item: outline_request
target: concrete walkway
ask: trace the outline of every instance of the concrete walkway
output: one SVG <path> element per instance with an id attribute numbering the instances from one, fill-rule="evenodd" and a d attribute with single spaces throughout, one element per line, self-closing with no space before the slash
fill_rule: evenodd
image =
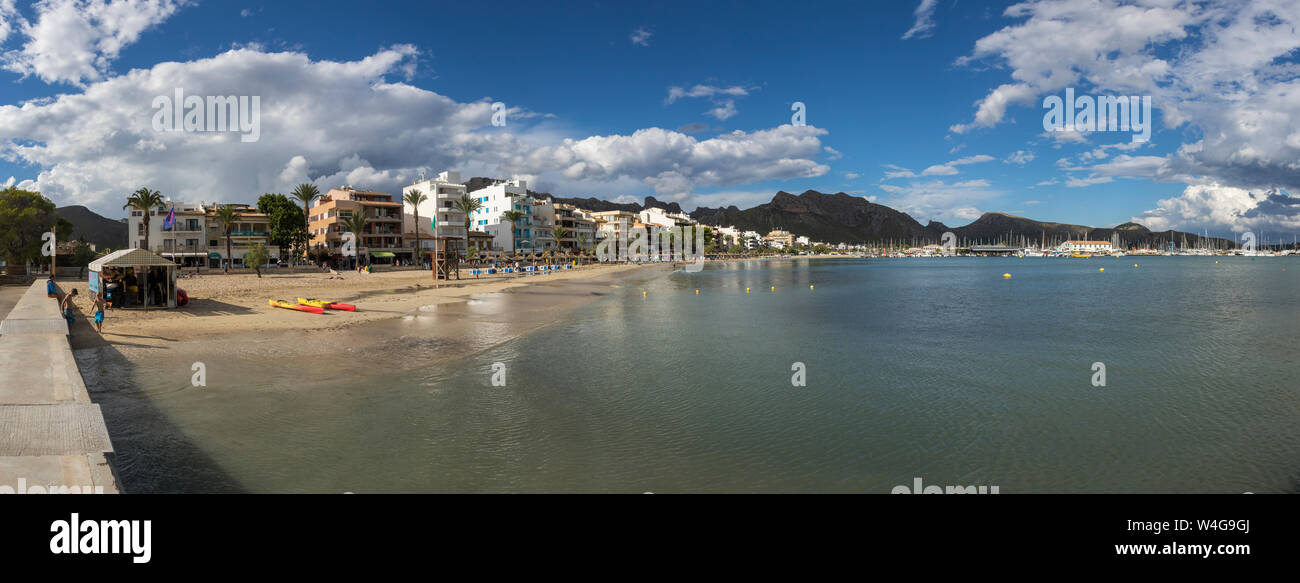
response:
<path id="1" fill-rule="evenodd" d="M 118 488 L 110 466 L 112 447 L 99 405 L 91 402 L 68 342 L 68 326 L 58 309 L 57 301 L 46 297 L 44 281 L 37 281 L 25 291 L 0 324 L 0 494 L 20 490 L 33 493 L 49 491 L 118 493 Z"/>

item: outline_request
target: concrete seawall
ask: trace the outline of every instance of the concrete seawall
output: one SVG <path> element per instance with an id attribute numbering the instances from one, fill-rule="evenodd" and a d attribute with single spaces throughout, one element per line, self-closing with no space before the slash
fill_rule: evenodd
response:
<path id="1" fill-rule="evenodd" d="M 119 489 L 110 464 L 113 450 L 99 405 L 92 403 L 73 356 L 68 339 L 69 330 L 55 299 L 46 298 L 45 281 L 38 281 L 29 287 L 0 324 L 0 493 L 18 492 L 37 493 L 46 491 L 118 493 Z"/>

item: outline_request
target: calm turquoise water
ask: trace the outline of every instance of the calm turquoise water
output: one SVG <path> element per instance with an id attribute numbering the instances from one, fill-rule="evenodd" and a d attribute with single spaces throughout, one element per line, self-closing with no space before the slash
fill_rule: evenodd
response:
<path id="1" fill-rule="evenodd" d="M 105 408 L 127 489 L 136 491 L 395 492 L 885 492 L 921 477 L 926 485 L 998 485 L 1001 492 L 1289 492 L 1300 490 L 1300 360 L 1295 339 L 1300 308 L 1300 261 L 1273 258 L 1131 258 L 1053 259 L 806 260 L 709 265 L 702 273 L 641 274 L 589 302 L 563 322 L 443 365 L 387 373 L 371 353 L 361 362 L 319 363 L 310 375 L 276 368 L 253 356 L 227 358 L 208 370 L 243 371 L 249 380 L 214 391 L 177 388 L 175 373 L 130 369 L 106 355 L 78 355 L 104 380 L 90 383 Z M 398 322 L 391 334 L 418 346 L 418 328 Z M 795 361 L 806 366 L 806 387 L 790 383 Z M 1106 365 L 1106 387 L 1093 386 L 1093 362 Z M 493 362 L 506 366 L 506 386 L 492 386 Z M 393 358 L 406 358 L 401 348 L 385 346 Z"/>

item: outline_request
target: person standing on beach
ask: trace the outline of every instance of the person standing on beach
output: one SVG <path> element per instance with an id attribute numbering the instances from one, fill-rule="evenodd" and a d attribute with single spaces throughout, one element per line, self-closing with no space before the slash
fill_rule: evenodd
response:
<path id="1" fill-rule="evenodd" d="M 78 290 L 74 287 L 67 296 L 65 296 L 61 303 L 60 307 L 63 313 L 64 317 L 70 325 L 74 323 L 74 319 L 72 307 L 75 305 L 74 299 L 78 294 Z"/>
<path id="2" fill-rule="evenodd" d="M 57 298 L 57 292 L 54 277 L 52 273 L 47 280 L 47 298 Z"/>
<path id="3" fill-rule="evenodd" d="M 105 304 L 103 299 L 100 294 L 96 294 L 92 304 L 93 320 L 97 333 L 102 333 L 102 326 L 104 319 Z"/>

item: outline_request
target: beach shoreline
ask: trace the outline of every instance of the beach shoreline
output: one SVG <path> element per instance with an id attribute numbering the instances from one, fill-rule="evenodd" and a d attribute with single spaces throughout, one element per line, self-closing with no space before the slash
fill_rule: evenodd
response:
<path id="1" fill-rule="evenodd" d="M 272 334 L 282 332 L 336 332 L 361 324 L 412 317 L 438 310 L 439 306 L 466 302 L 477 296 L 523 290 L 561 282 L 602 285 L 655 265 L 589 265 L 542 275 L 441 281 L 435 289 L 429 271 L 398 271 L 363 274 L 344 272 L 342 280 L 330 280 L 328 273 L 287 273 L 264 272 L 260 279 L 254 274 L 206 274 L 199 278 L 177 280 L 177 287 L 185 290 L 191 299 L 189 305 L 172 309 L 108 309 L 102 335 L 90 325 L 91 303 L 85 281 L 58 280 L 62 290 L 79 289 L 71 338 L 73 349 L 118 345 L 160 347 L 179 342 L 202 341 L 207 344 L 225 337 Z M 269 306 L 268 299 L 282 299 L 294 304 L 297 297 L 319 298 L 358 305 L 355 312 L 329 310 L 319 315 Z"/>

